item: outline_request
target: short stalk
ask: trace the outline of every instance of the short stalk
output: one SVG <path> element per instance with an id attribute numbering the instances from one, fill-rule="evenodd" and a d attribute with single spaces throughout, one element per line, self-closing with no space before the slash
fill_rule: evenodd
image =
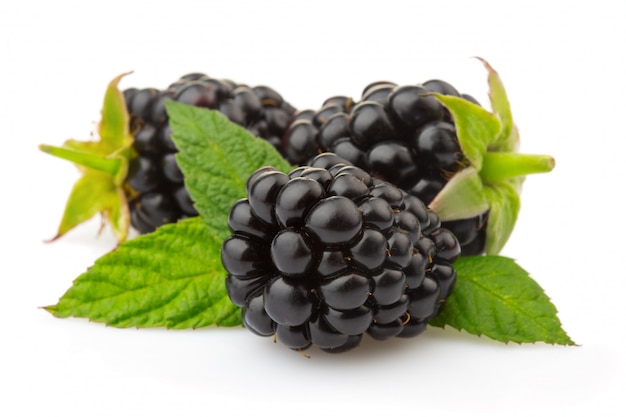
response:
<path id="1" fill-rule="evenodd" d="M 483 163 L 480 175 L 485 183 L 496 183 L 508 179 L 539 173 L 546 173 L 552 171 L 555 165 L 555 161 L 553 157 L 547 155 L 523 154 L 512 152 L 488 152 L 483 158 Z"/>

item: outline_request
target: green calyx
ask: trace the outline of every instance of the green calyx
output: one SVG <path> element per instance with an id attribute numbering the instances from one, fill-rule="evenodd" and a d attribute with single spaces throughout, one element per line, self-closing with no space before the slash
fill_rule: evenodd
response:
<path id="1" fill-rule="evenodd" d="M 554 157 L 546 155 L 522 154 L 517 152 L 519 144 L 519 136 L 513 120 L 509 102 L 503 85 L 496 71 L 485 61 L 479 58 L 488 71 L 489 96 L 492 108 L 492 112 L 461 98 L 437 94 L 433 94 L 451 113 L 455 122 L 459 142 L 465 158 L 466 167 L 454 175 L 429 206 L 445 221 L 449 221 L 471 218 L 489 210 L 485 252 L 490 255 L 499 254 L 513 230 L 519 212 L 521 186 L 526 175 L 551 172 L 555 165 Z"/>
<path id="2" fill-rule="evenodd" d="M 125 183 L 129 162 L 133 154 L 133 137 L 129 129 L 129 117 L 123 95 L 117 86 L 127 72 L 114 78 L 108 85 L 103 102 L 102 115 L 98 128 L 98 141 L 66 140 L 62 146 L 40 145 L 40 150 L 51 155 L 74 163 L 83 174 L 75 184 L 68 198 L 61 222 L 56 235 L 52 240 L 59 238 L 78 225 L 88 220 L 97 214 L 101 214 L 106 222 L 110 224 L 115 235 L 119 242 L 123 242 L 127 237 L 130 226 L 130 220 Z"/>

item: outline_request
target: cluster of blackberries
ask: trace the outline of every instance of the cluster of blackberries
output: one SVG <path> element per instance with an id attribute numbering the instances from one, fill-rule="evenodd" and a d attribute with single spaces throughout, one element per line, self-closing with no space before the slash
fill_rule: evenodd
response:
<path id="1" fill-rule="evenodd" d="M 130 204 L 132 226 L 141 233 L 150 233 L 163 224 L 174 222 L 185 217 L 198 215 L 183 182 L 183 176 L 175 160 L 176 148 L 171 138 L 171 130 L 165 108 L 166 98 L 187 104 L 218 110 L 232 121 L 244 127 L 256 136 L 263 138 L 278 147 L 282 137 L 295 110 L 282 96 L 270 87 L 262 86 L 250 87 L 227 80 L 212 78 L 202 73 L 192 73 L 184 76 L 164 90 L 153 88 L 129 88 L 123 91 L 130 118 L 130 127 L 134 137 L 134 148 L 138 156 L 130 161 L 127 183 L 132 189 Z"/>
<path id="2" fill-rule="evenodd" d="M 432 92 L 462 97 L 476 104 L 476 100 L 469 95 L 461 94 L 451 85 L 441 80 L 431 80 L 419 85 L 400 85 L 390 82 L 376 82 L 366 86 L 358 103 L 348 96 L 334 96 L 326 100 L 318 111 L 304 110 L 297 112 L 283 138 L 281 151 L 289 162 L 296 164 L 306 164 L 319 152 L 332 152 L 344 158 L 378 178 L 388 181 L 429 204 L 454 174 L 467 165 L 458 141 L 454 122 L 449 111 L 434 97 L 427 95 Z M 484 249 L 486 214 L 480 216 L 443 224 L 458 236 L 462 246 L 464 255 L 481 254 Z"/>
<path id="3" fill-rule="evenodd" d="M 228 273 L 226 287 L 231 300 L 242 308 L 243 322 L 248 329 L 261 336 L 273 336 L 290 348 L 301 351 L 313 345 L 330 352 L 342 352 L 358 346 L 365 332 L 378 341 L 393 337 L 412 337 L 421 333 L 429 321 L 439 313 L 457 278 L 452 264 L 460 254 L 460 244 L 451 232 L 443 228 L 436 214 L 428 210 L 422 201 L 387 182 L 376 178 L 333 153 L 322 153 L 314 158 L 309 165 L 301 166 L 286 174 L 269 167 L 260 168 L 250 176 L 246 185 L 248 197 L 236 202 L 229 213 L 228 223 L 233 233 L 223 244 L 221 254 L 223 264 Z"/>

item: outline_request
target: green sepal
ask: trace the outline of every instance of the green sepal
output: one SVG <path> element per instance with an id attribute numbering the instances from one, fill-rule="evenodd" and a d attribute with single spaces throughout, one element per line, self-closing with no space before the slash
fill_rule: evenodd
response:
<path id="1" fill-rule="evenodd" d="M 483 157 L 487 152 L 489 146 L 498 135 L 502 128 L 499 118 L 495 115 L 490 113 L 485 109 L 471 102 L 459 97 L 440 95 L 442 94 L 433 94 L 438 100 L 448 108 L 453 115 L 458 139 L 462 150 L 470 165 L 479 171 L 481 170 Z"/>
<path id="2" fill-rule="evenodd" d="M 115 155 L 130 148 L 133 142 L 133 137 L 130 131 L 130 117 L 127 111 L 125 100 L 122 92 L 119 90 L 118 85 L 122 78 L 131 72 L 121 74 L 114 78 L 109 84 L 105 93 L 101 115 L 101 120 L 98 127 L 98 131 L 101 145 L 110 150 L 109 155 Z"/>
<path id="3" fill-rule="evenodd" d="M 129 215 L 120 211 L 129 209 L 122 206 L 123 193 L 121 196 L 120 191 L 111 181 L 109 176 L 100 172 L 90 170 L 83 175 L 74 185 L 67 201 L 63 216 L 56 235 L 53 240 L 60 237 L 78 225 L 88 220 L 97 214 L 102 213 L 110 222 L 113 227 L 114 233 L 122 239 L 125 239 L 129 224 Z"/>
<path id="4" fill-rule="evenodd" d="M 489 218 L 487 225 L 485 249 L 485 253 L 494 255 L 500 252 L 508 240 L 512 232 L 517 219 L 521 204 L 520 197 L 521 179 L 512 179 L 498 183 L 497 187 L 487 186 L 483 189 L 489 204 Z"/>
<path id="5" fill-rule="evenodd" d="M 434 198 L 429 207 L 438 214 L 442 221 L 455 220 L 460 218 L 475 217 L 489 210 L 489 200 L 485 192 L 483 183 L 477 170 L 473 167 L 468 167 L 452 177 L 440 193 Z"/>
<path id="6" fill-rule="evenodd" d="M 42 152 L 73 162 L 84 172 L 95 171 L 113 178 L 115 185 L 121 185 L 127 172 L 128 164 L 128 160 L 120 156 L 116 156 L 108 157 L 88 152 L 90 151 L 77 150 L 80 148 L 76 143 L 71 146 L 66 146 L 58 147 L 50 145 L 40 145 L 39 148 Z"/>
<path id="7" fill-rule="evenodd" d="M 485 253 L 492 255 L 498 254 L 504 246 L 513 231 L 520 207 L 520 195 L 523 178 L 529 174 L 550 172 L 554 167 L 554 158 L 546 155 L 520 154 L 516 152 L 519 145 L 518 131 L 514 123 L 508 98 L 502 82 L 496 71 L 485 61 L 481 59 L 488 73 L 489 96 L 492 108 L 492 112 L 460 97 L 433 94 L 450 112 L 454 120 L 458 139 L 464 157 L 463 168 L 452 177 L 429 206 L 445 221 L 467 219 L 488 211 Z"/>
<path id="8" fill-rule="evenodd" d="M 517 151 L 519 144 L 519 136 L 517 128 L 514 123 L 513 117 L 508 97 L 501 79 L 498 74 L 487 61 L 479 57 L 476 58 L 482 62 L 488 73 L 489 96 L 493 114 L 499 118 L 502 127 L 496 139 L 489 144 L 489 150 L 496 152 L 512 152 Z"/>
<path id="9" fill-rule="evenodd" d="M 132 147 L 133 137 L 129 129 L 129 119 L 123 94 L 118 87 L 119 82 L 127 73 L 115 77 L 108 85 L 103 99 L 102 118 L 98 126 L 99 140 L 82 141 L 71 139 L 66 140 L 62 146 L 40 145 L 39 150 L 74 163 L 83 175 L 75 184 L 67 201 L 57 234 L 53 240 L 62 236 L 75 227 L 99 213 L 103 216 L 105 222 L 109 223 L 118 241 L 122 242 L 127 238 L 130 225 L 130 214 L 128 208 L 127 194 L 129 190 L 125 184 L 130 159 L 135 155 Z"/>

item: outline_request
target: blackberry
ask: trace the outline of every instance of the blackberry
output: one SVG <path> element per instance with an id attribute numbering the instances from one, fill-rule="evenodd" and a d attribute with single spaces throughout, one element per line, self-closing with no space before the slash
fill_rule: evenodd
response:
<path id="1" fill-rule="evenodd" d="M 420 199 L 383 180 L 374 177 L 335 154 L 323 153 L 313 158 L 310 165 L 300 166 L 287 175 L 270 167 L 260 168 L 247 181 L 247 197 L 236 202 L 229 213 L 228 224 L 233 234 L 222 244 L 221 259 L 227 272 L 226 287 L 232 302 L 241 307 L 244 325 L 254 333 L 263 336 L 272 336 L 291 349 L 304 350 L 313 345 L 327 352 L 342 352 L 358 346 L 365 332 L 378 341 L 394 337 L 411 337 L 422 333 L 428 322 L 440 312 L 455 283 L 456 275 L 452 264 L 461 253 L 459 242 L 451 232 L 441 227 L 437 215 L 428 210 Z"/>
<path id="2" fill-rule="evenodd" d="M 127 181 L 132 189 L 132 197 L 129 201 L 132 226 L 141 233 L 150 233 L 160 226 L 197 213 L 183 183 L 184 178 L 175 161 L 176 148 L 171 138 L 171 132 L 164 104 L 167 98 L 187 104 L 218 110 L 232 121 L 244 127 L 256 136 L 265 139 L 277 148 L 295 109 L 274 90 L 266 86 L 251 87 L 226 80 L 213 78 L 201 73 L 191 73 L 183 76 L 164 90 L 152 88 L 129 88 L 123 91 L 130 118 L 130 125 L 134 138 L 133 148 L 138 156 L 131 161 Z"/>
<path id="3" fill-rule="evenodd" d="M 374 82 L 364 88 L 360 101 L 356 102 L 345 96 L 335 96 L 326 100 L 320 110 L 304 110 L 296 113 L 282 140 L 281 151 L 287 160 L 294 164 L 307 164 L 319 152 L 332 152 L 346 159 L 351 163 L 362 168 L 373 176 L 392 183 L 410 194 L 419 198 L 428 205 L 443 188 L 452 176 L 467 165 L 456 135 L 454 122 L 448 110 L 434 97 L 426 95 L 433 92 L 461 97 L 478 104 L 472 96 L 460 94 L 453 86 L 442 80 L 429 80 L 420 85 L 399 85 L 386 81 Z M 461 242 L 463 256 L 484 253 L 486 226 L 488 214 L 484 213 L 479 217 L 443 223 L 444 227 L 463 235 Z"/>

